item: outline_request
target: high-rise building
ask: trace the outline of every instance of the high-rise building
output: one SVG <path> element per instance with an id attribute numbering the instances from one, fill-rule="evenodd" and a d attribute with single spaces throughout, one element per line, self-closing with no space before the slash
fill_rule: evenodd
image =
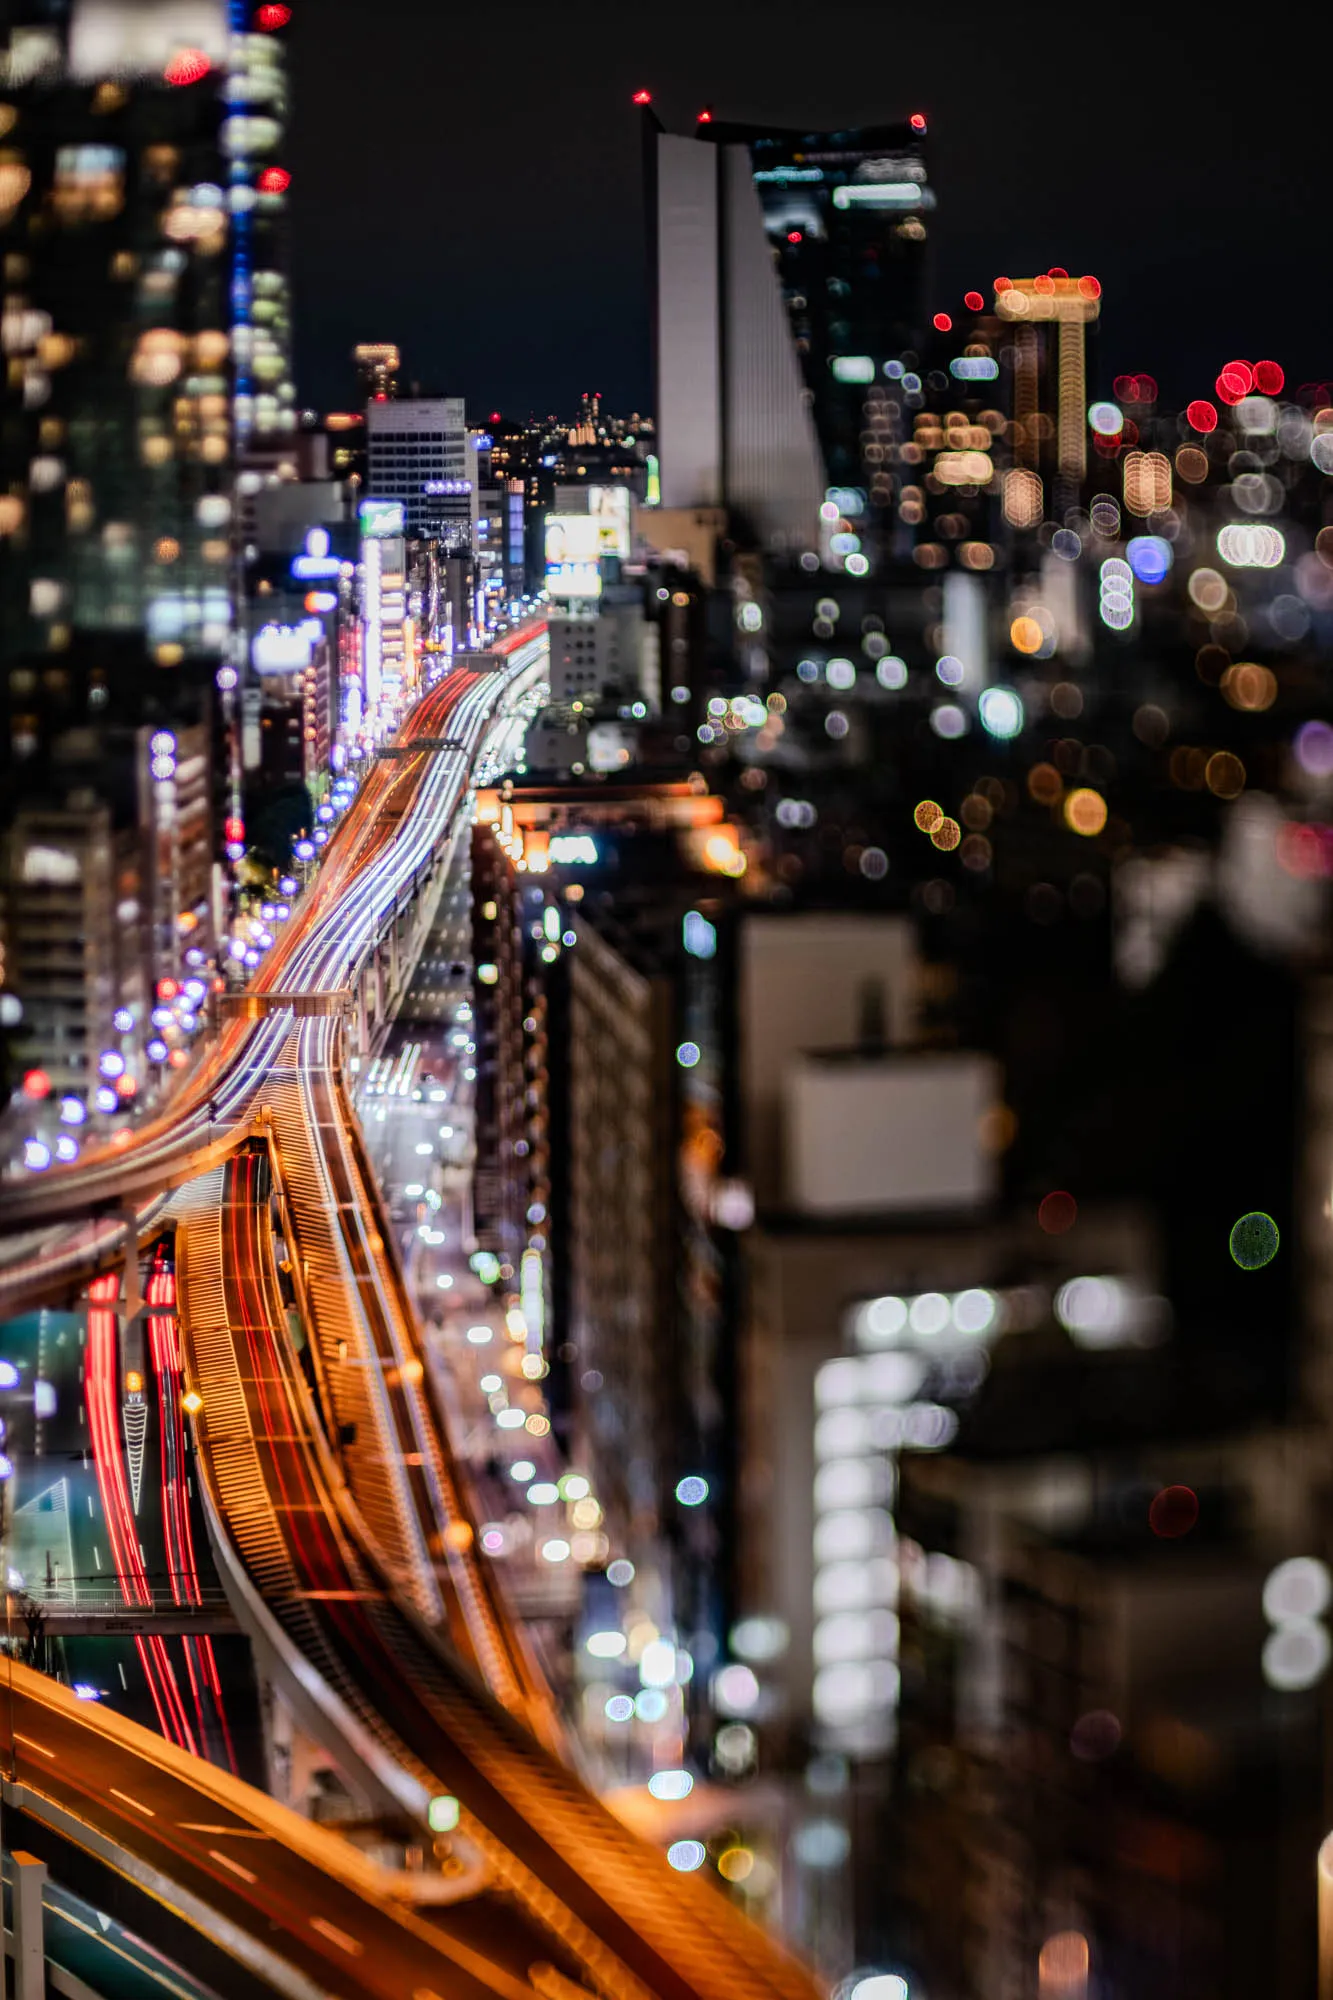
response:
<path id="1" fill-rule="evenodd" d="M 25 810 L 72 807 L 89 830 L 103 824 L 116 852 L 168 848 L 181 872 L 170 886 L 173 935 L 165 939 L 155 917 L 139 930 L 152 964 L 119 972 L 120 997 L 199 969 L 212 950 L 218 910 L 212 864 L 221 817 L 238 811 L 239 764 L 224 787 L 214 746 L 215 685 L 225 706 L 239 677 L 237 463 L 253 489 L 273 476 L 295 430 L 286 281 L 283 34 L 291 8 L 181 0 L 19 0 L 0 36 L 0 317 L 8 366 L 0 393 L 0 617 L 7 647 L 2 709 L 13 775 L 7 806 L 19 815 L 7 847 L 7 908 L 23 903 Z M 92 968 L 80 987 L 92 1012 L 63 1040 L 96 1051 L 113 1031 L 98 1014 L 101 973 Z M 177 797 L 169 837 L 163 834 L 166 790 L 178 784 L 177 746 L 190 744 L 188 829 Z M 57 1024 L 35 992 L 21 1034 L 48 1041 Z M 171 740 L 172 773 L 143 783 L 144 766 L 167 762 L 144 743 Z M 133 1036 L 157 1041 L 147 1020 L 135 1018 Z M 61 850 L 81 867 L 84 836 Z M 91 1072 L 69 1086 L 91 1092 Z"/>
<path id="2" fill-rule="evenodd" d="M 471 552 L 477 515 L 477 482 L 462 398 L 404 398 L 385 402 L 369 401 L 366 414 L 369 497 L 402 503 L 407 536 L 438 541 L 446 548 Z"/>
<path id="3" fill-rule="evenodd" d="M 667 134 L 648 109 L 647 143 L 662 504 L 672 508 L 724 504 L 762 547 L 779 554 L 817 547 L 819 509 L 831 487 L 864 483 L 864 393 L 886 360 L 914 344 L 924 316 L 927 230 L 923 217 L 933 206 L 924 153 L 924 119 L 832 134 L 700 121 L 695 138 Z"/>
<path id="4" fill-rule="evenodd" d="M 361 401 L 390 400 L 396 397 L 398 392 L 398 373 L 401 363 L 399 348 L 391 343 L 362 343 L 353 348 L 353 359 L 356 368 Z"/>

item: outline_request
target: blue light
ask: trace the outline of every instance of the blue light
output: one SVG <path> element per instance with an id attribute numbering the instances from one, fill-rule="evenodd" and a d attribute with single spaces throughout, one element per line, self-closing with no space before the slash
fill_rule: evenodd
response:
<path id="1" fill-rule="evenodd" d="M 696 1507 L 703 1504 L 709 1496 L 709 1485 L 707 1480 L 699 1475 L 687 1475 L 678 1482 L 675 1491 L 676 1497 L 680 1504 L 689 1507 Z"/>
<path id="2" fill-rule="evenodd" d="M 691 1069 L 699 1063 L 701 1053 L 697 1044 L 691 1041 L 683 1041 L 676 1050 L 676 1060 L 682 1068 Z"/>
<path id="3" fill-rule="evenodd" d="M 8 1359 L 0 1360 L 0 1390 L 12 1390 L 18 1386 L 20 1379 L 20 1371 L 17 1365 Z"/>
<path id="4" fill-rule="evenodd" d="M 706 1849 L 703 1844 L 696 1840 L 681 1840 L 673 1843 L 667 1850 L 667 1859 L 672 1868 L 680 1872 L 693 1872 L 702 1866 L 706 1858 Z"/>
<path id="5" fill-rule="evenodd" d="M 82 1701 L 96 1701 L 100 1699 L 100 1690 L 88 1683 L 81 1682 L 73 1684 L 73 1692 L 76 1698 Z"/>
<path id="6" fill-rule="evenodd" d="M 1088 411 L 1088 421 L 1091 428 L 1100 435 L 1111 437 L 1122 433 L 1124 420 L 1121 412 L 1117 406 L 1110 402 L 1100 401 L 1091 405 Z"/>
<path id="7" fill-rule="evenodd" d="M 682 928 L 684 949 L 688 954 L 703 961 L 715 957 L 717 946 L 717 933 L 714 925 L 699 912 L 691 910 L 684 916 Z"/>
<path id="8" fill-rule="evenodd" d="M 1131 538 L 1126 547 L 1126 558 L 1136 578 L 1142 583 L 1151 585 L 1162 582 L 1172 567 L 1174 558 L 1171 544 L 1161 536 L 1148 535 Z"/>
<path id="9" fill-rule="evenodd" d="M 966 381 L 987 381 L 997 379 L 999 371 L 998 363 L 992 357 L 963 355 L 955 358 L 950 362 L 950 372 L 956 379 Z"/>

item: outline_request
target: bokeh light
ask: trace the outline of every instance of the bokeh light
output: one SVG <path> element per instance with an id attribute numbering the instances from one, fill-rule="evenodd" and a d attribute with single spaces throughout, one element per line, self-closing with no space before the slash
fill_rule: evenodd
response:
<path id="1" fill-rule="evenodd" d="M 1107 822 L 1107 806 L 1102 796 L 1092 788 L 1080 787 L 1070 792 L 1065 800 L 1063 810 L 1066 823 L 1071 830 L 1084 837 L 1093 837 L 1101 833 Z"/>
<path id="2" fill-rule="evenodd" d="M 1161 1539 L 1176 1539 L 1190 1532 L 1198 1520 L 1199 1506 L 1197 1495 L 1186 1485 L 1172 1485 L 1162 1489 L 1154 1496 L 1149 1508 L 1149 1524 L 1153 1534 Z"/>
<path id="3" fill-rule="evenodd" d="M 1038 1205 L 1037 1217 L 1039 1225 L 1044 1232 L 1050 1235 L 1061 1235 L 1067 1233 L 1077 1221 L 1078 1209 L 1076 1200 L 1067 1190 L 1056 1190 L 1047 1194 Z"/>
<path id="4" fill-rule="evenodd" d="M 1234 1224 L 1229 1236 L 1229 1248 L 1232 1259 L 1242 1270 L 1251 1271 L 1260 1269 L 1272 1262 L 1277 1255 L 1280 1245 L 1280 1233 L 1271 1216 L 1261 1211 L 1253 1211 L 1244 1215 Z"/>

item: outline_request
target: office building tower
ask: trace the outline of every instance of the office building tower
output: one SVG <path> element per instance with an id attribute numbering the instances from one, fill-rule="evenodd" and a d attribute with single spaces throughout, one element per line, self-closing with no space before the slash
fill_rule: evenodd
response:
<path id="1" fill-rule="evenodd" d="M 401 360 L 398 346 L 388 343 L 362 343 L 354 347 L 352 357 L 356 368 L 359 398 L 362 402 L 392 400 L 398 394 L 398 376 Z"/>
<path id="2" fill-rule="evenodd" d="M 13 771 L 4 899 L 11 924 L 28 901 L 27 836 L 59 857 L 36 871 L 112 868 L 125 891 L 112 1008 L 136 1013 L 130 1036 L 142 1058 L 154 984 L 196 972 L 211 954 L 220 906 L 213 866 L 221 818 L 239 814 L 239 754 L 226 784 L 215 735 L 215 685 L 225 711 L 243 666 L 236 610 L 239 532 L 261 486 L 287 475 L 295 430 L 287 282 L 284 36 L 291 8 L 92 0 L 11 8 L 0 47 L 0 233 L 6 377 L 0 392 L 0 619 L 8 652 L 2 709 Z M 30 1004 L 22 991 L 27 951 L 11 954 L 11 975 L 26 1006 L 20 1037 L 95 1052 L 112 1035 L 93 927 L 84 927 L 83 1017 L 62 1025 L 37 979 Z M 73 812 L 81 828 L 38 838 L 31 810 Z M 110 851 L 94 865 L 88 843 L 104 824 Z M 95 1080 L 85 1068 L 66 1079 L 75 1093 Z"/>
<path id="3" fill-rule="evenodd" d="M 408 537 L 435 540 L 448 550 L 471 552 L 477 515 L 477 482 L 462 398 L 418 398 L 368 403 L 366 417 L 369 498 L 400 502 Z"/>
<path id="4" fill-rule="evenodd" d="M 927 230 L 923 217 L 933 206 L 924 157 L 924 120 L 831 134 L 701 121 L 692 139 L 664 133 L 648 110 L 647 146 L 662 503 L 669 508 L 724 504 L 761 547 L 777 554 L 818 547 L 819 510 L 831 488 L 866 484 L 868 432 L 863 406 L 885 363 L 913 345 L 924 316 Z"/>

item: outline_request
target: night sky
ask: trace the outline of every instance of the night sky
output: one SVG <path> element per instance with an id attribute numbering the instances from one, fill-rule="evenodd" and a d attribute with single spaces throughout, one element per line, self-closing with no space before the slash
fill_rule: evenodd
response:
<path id="1" fill-rule="evenodd" d="M 704 102 L 723 117 L 825 127 L 928 114 L 933 151 L 935 308 L 960 312 L 963 290 L 1058 265 L 1099 276 L 1105 290 L 1098 387 L 1122 371 L 1151 371 L 1172 403 L 1210 392 L 1218 368 L 1231 357 L 1279 359 L 1293 384 L 1333 377 L 1333 272 L 1327 252 L 1327 74 L 1310 12 L 1274 6 L 1235 16 L 1179 3 L 1146 10 L 1043 6 L 787 4 L 787 0 L 660 6 L 638 0 L 459 5 L 459 0 L 297 0 L 293 30 L 293 242 L 300 396 L 318 408 L 346 406 L 353 394 L 350 349 L 356 340 L 396 340 L 422 390 L 466 395 L 470 413 L 569 410 L 583 388 L 601 388 L 614 410 L 650 407 L 638 125 L 630 93 L 645 85 L 669 127 L 688 131 Z"/>

